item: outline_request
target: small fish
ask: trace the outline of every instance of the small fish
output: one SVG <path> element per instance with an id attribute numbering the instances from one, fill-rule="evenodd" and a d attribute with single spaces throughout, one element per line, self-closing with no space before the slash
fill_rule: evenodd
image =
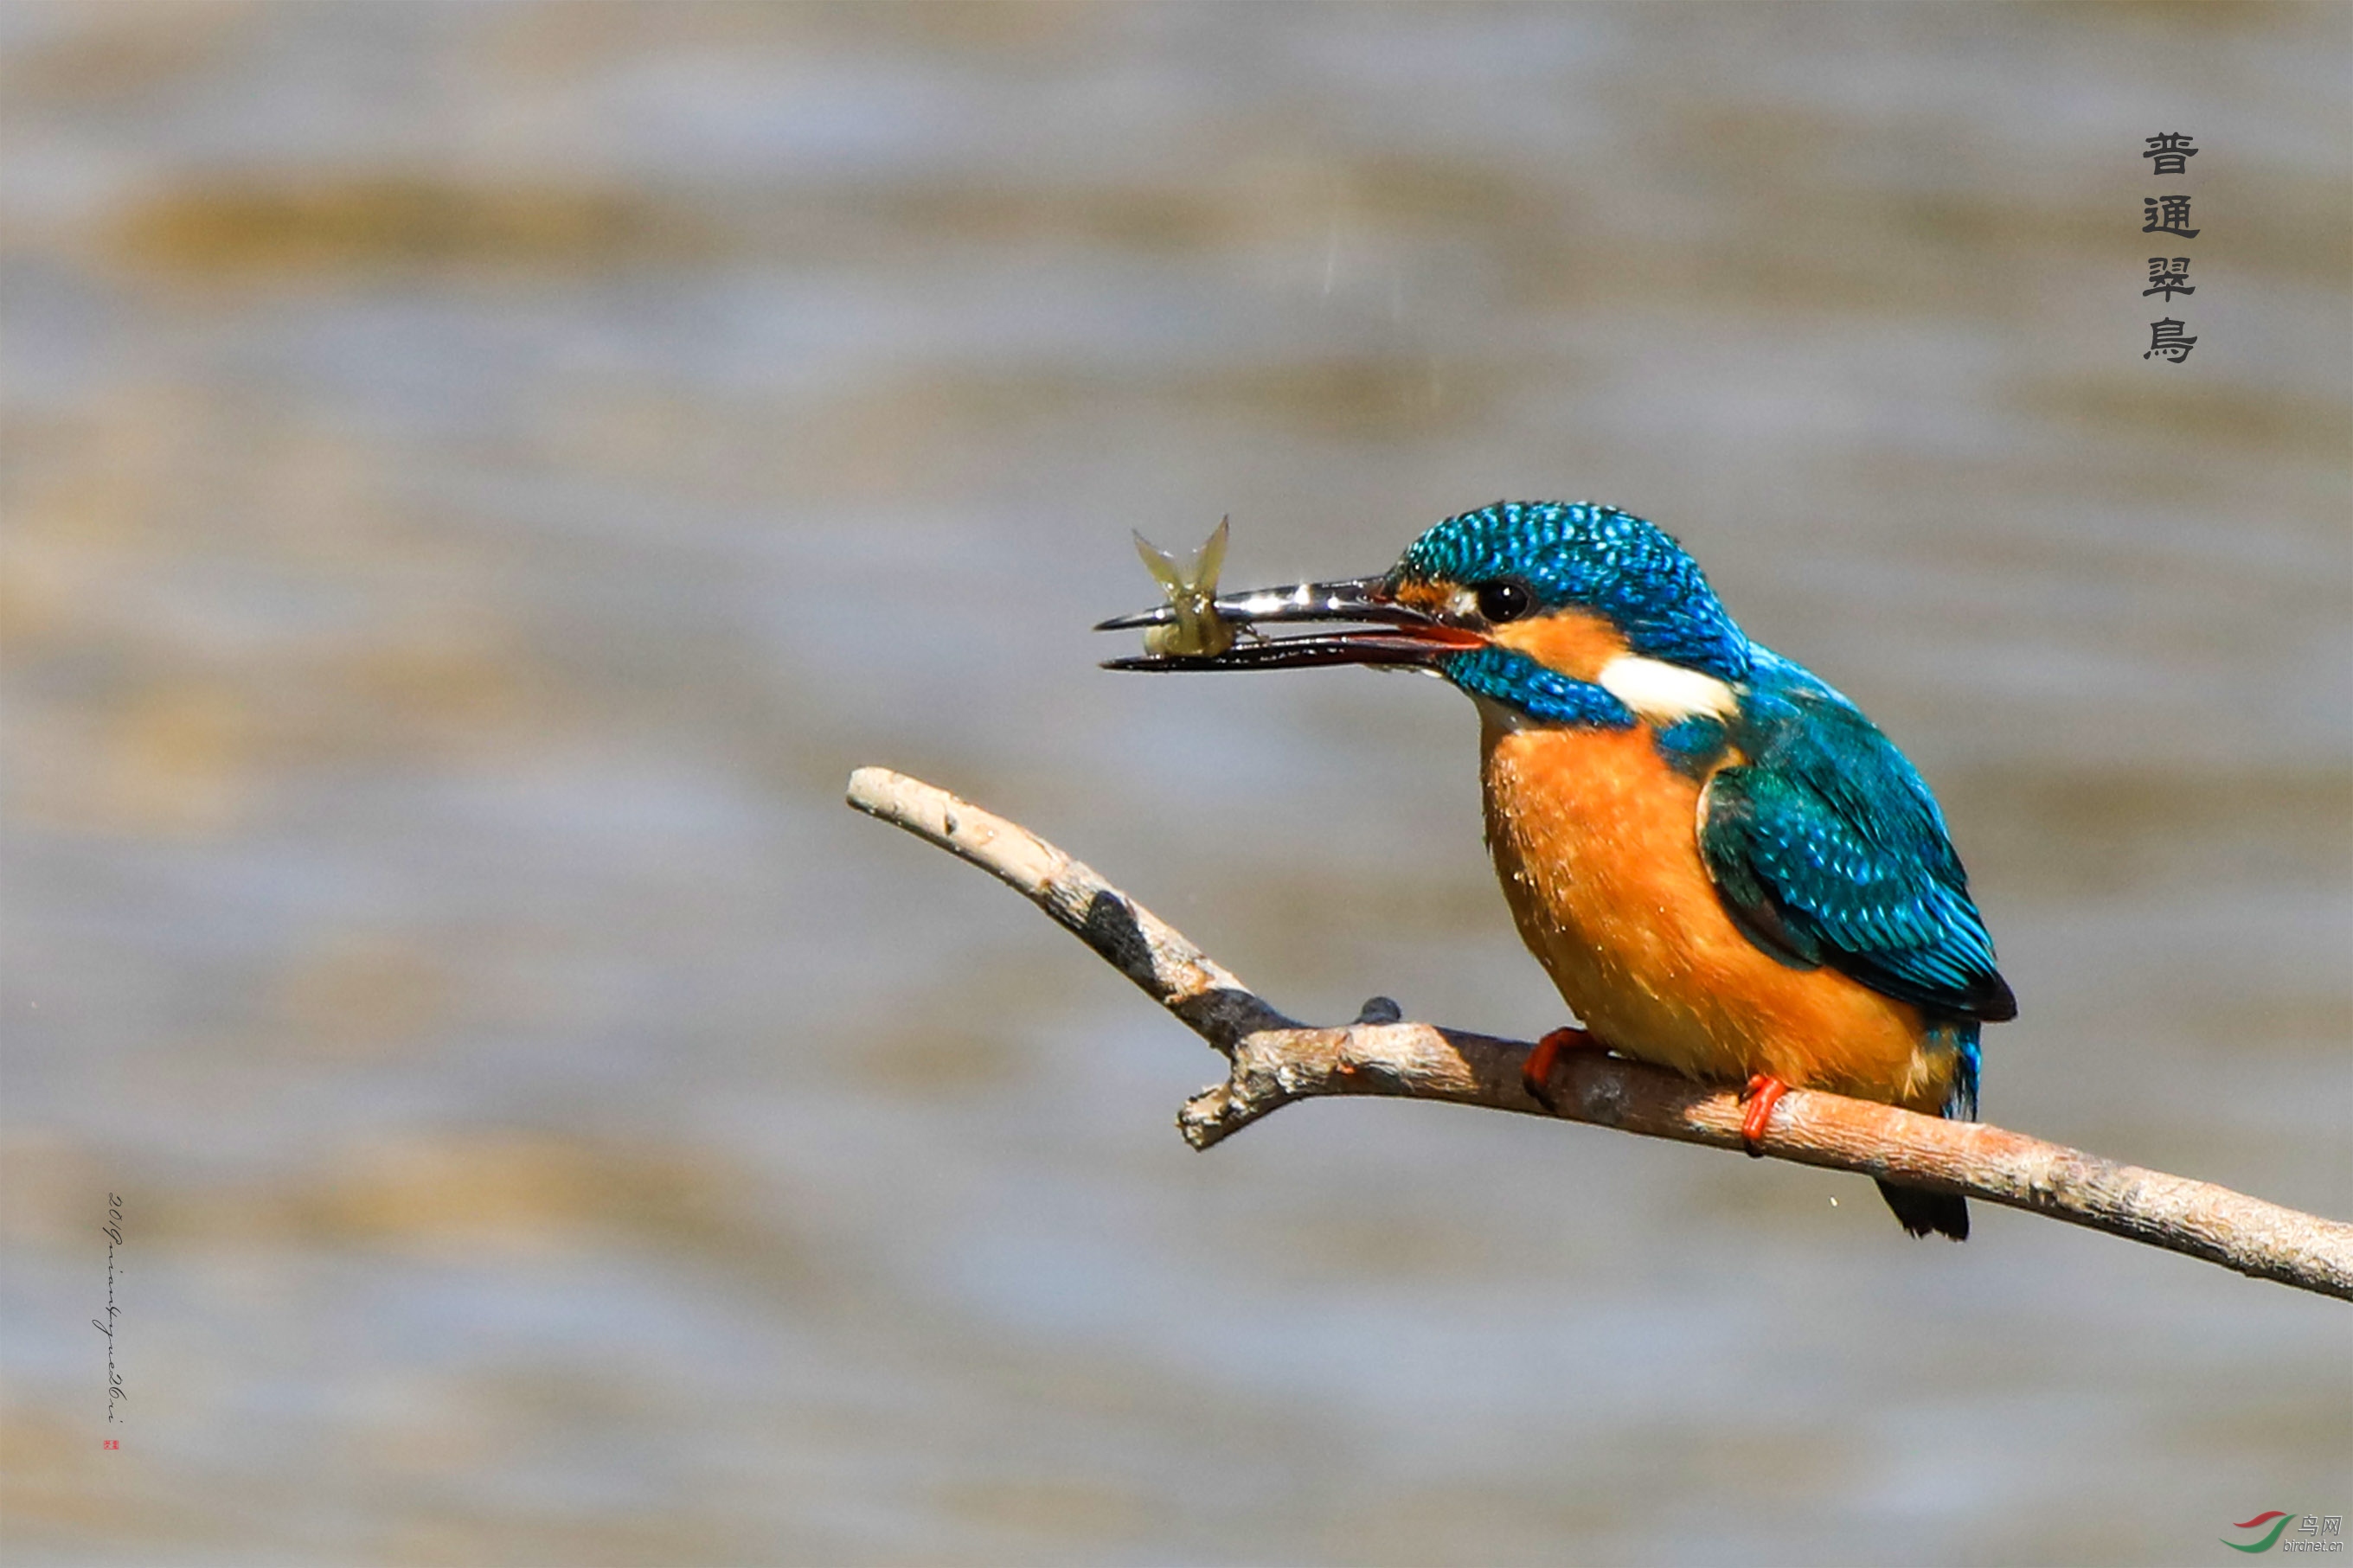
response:
<path id="1" fill-rule="evenodd" d="M 1223 520 L 1187 565 L 1180 568 L 1173 556 L 1155 548 L 1138 532 L 1134 535 L 1140 557 L 1162 587 L 1176 618 L 1172 623 L 1149 627 L 1145 633 L 1145 651 L 1155 656 L 1217 657 L 1228 651 L 1235 642 L 1234 625 L 1219 616 L 1213 605 L 1228 538 L 1229 520 Z"/>

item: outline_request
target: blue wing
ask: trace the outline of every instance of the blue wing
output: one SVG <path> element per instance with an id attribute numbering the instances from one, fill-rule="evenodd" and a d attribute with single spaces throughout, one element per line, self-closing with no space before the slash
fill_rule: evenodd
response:
<path id="1" fill-rule="evenodd" d="M 2014 1018 L 2017 1009 L 1932 795 L 1909 763 L 1850 702 L 1795 665 L 1760 649 L 1739 740 L 1747 763 L 1715 773 L 1704 797 L 1699 837 L 1703 860 L 1732 915 L 1760 946 L 1802 967 L 1827 964 L 1883 993 L 1942 1015 L 1989 1023 Z"/>

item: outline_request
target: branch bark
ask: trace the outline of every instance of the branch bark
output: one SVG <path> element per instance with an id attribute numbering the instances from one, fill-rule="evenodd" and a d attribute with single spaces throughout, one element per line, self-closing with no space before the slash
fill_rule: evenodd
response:
<path id="1" fill-rule="evenodd" d="M 1283 1016 L 1182 935 L 1080 862 L 1017 825 L 927 784 L 873 766 L 852 773 L 848 803 L 970 861 L 1024 895 L 1228 1058 L 1229 1077 L 1187 1102 L 1176 1121 L 1188 1143 L 1204 1150 L 1294 1100 L 1340 1094 L 1443 1100 L 1567 1120 L 1727 1150 L 1743 1149 L 1736 1093 L 1601 1052 L 1567 1052 L 1553 1079 L 1556 1107 L 1550 1110 L 1525 1092 L 1519 1072 L 1529 1044 L 1401 1020 L 1396 1004 L 1377 996 L 1352 1025 L 1314 1027 Z M 1825 1092 L 1791 1090 L 1780 1102 L 1760 1148 L 1764 1155 L 1986 1200 L 2147 1243 L 2314 1292 L 2353 1300 L 2353 1226 L 2283 1207 L 2228 1189 L 2115 1162 L 1988 1125 L 1955 1122 Z"/>

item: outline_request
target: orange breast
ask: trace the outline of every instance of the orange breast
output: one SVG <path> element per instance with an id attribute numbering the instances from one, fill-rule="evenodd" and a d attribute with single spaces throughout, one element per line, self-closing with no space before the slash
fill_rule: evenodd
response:
<path id="1" fill-rule="evenodd" d="M 1620 1052 L 1699 1078 L 1742 1081 L 1762 1071 L 1795 1087 L 1817 1087 L 1932 1111 L 1941 1103 L 1953 1064 L 1946 1048 L 1924 1049 L 1921 1013 L 1828 967 L 1802 971 L 1778 963 L 1734 925 L 1701 862 L 1696 834 L 1701 784 L 1671 768 L 1658 753 L 1647 724 L 1626 730 L 1520 729 L 1488 710 L 1483 774 L 1489 847 L 1522 935 L 1586 1026 Z"/>

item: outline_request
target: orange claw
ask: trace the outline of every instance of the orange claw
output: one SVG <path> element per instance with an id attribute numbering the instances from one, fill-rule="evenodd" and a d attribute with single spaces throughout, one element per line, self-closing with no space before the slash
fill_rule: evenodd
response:
<path id="1" fill-rule="evenodd" d="M 1531 1048 L 1523 1068 L 1523 1082 L 1529 1094 L 1548 1110 L 1556 1110 L 1549 1091 L 1548 1081 L 1562 1050 L 1573 1048 L 1595 1048 L 1599 1044 L 1588 1030 L 1571 1027 L 1564 1027 L 1547 1033 Z"/>
<path id="2" fill-rule="evenodd" d="M 1742 1137 L 1751 1157 L 1762 1157 L 1761 1143 L 1774 1110 L 1789 1087 L 1781 1080 L 1762 1073 L 1751 1077 L 1742 1097 L 1747 1105 L 1742 1126 Z"/>

